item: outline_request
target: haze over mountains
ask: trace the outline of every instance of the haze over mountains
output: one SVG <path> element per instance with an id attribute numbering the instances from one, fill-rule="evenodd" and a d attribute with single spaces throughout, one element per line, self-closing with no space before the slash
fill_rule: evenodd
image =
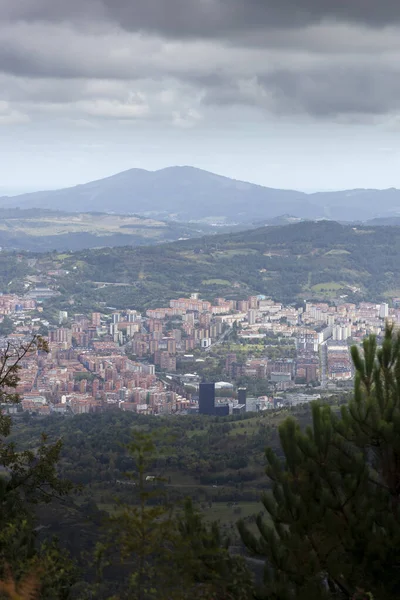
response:
<path id="1" fill-rule="evenodd" d="M 122 214 L 134 214 L 187 221 L 222 220 L 233 223 L 252 223 L 285 215 L 306 219 L 317 219 L 324 218 L 343 221 L 366 221 L 370 219 L 400 217 L 400 190 L 392 188 L 384 190 L 360 189 L 308 194 L 293 190 L 274 189 L 232 179 L 192 167 L 171 167 L 156 171 L 148 171 L 141 169 L 131 169 L 106 178 L 69 188 L 52 191 L 42 191 L 10 197 L 4 196 L 0 198 L 0 207 L 43 208 L 75 212 L 90 211 L 112 212 Z"/>

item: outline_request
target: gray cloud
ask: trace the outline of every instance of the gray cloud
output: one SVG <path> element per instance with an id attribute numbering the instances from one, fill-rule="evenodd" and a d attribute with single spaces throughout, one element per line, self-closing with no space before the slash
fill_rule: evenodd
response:
<path id="1" fill-rule="evenodd" d="M 196 125 L 229 106 L 245 106 L 274 115 L 306 115 L 321 119 L 392 118 L 400 109 L 399 63 L 400 59 L 400 4 L 396 1 L 352 0 L 169 0 L 19 0 L 0 0 L 0 81 L 3 105 L 2 123 L 18 124 L 34 118 L 68 119 L 83 123 L 104 119 L 120 121 L 165 120 L 178 126 Z"/>
<path id="2" fill-rule="evenodd" d="M 383 26 L 400 21 L 400 6 L 397 0 L 353 0 L 347 1 L 315 0 L 146 0 L 131 2 L 120 0 L 104 0 L 109 15 L 117 19 L 124 27 L 134 31 L 141 29 L 180 37 L 189 36 L 211 37 L 223 35 L 228 36 L 235 32 L 251 30 L 292 27 L 302 27 L 318 23 L 325 20 L 335 20 L 377 26 Z"/>
<path id="3" fill-rule="evenodd" d="M 264 90 L 268 90 L 276 97 L 277 103 L 282 111 L 294 112 L 303 110 L 309 114 L 319 117 L 336 117 L 343 114 L 352 115 L 376 115 L 388 113 L 400 109 L 400 68 L 372 70 L 367 67 L 357 68 L 342 66 L 327 70 L 323 69 L 294 73 L 289 70 L 282 70 L 261 78 L 260 84 Z"/>
<path id="4" fill-rule="evenodd" d="M 302 27 L 328 21 L 335 21 L 379 27 L 390 25 L 400 21 L 400 4 L 395 0 L 336 0 L 151 0 L 63 0 L 19 0 L 15 2 L 0 0 L 0 14 L 6 19 L 54 21 L 67 20 L 74 22 L 91 21 L 106 21 L 113 22 L 130 31 L 145 31 L 179 38 L 194 37 L 210 37 L 229 36 L 250 30 L 269 29 L 279 27 Z"/>
<path id="5" fill-rule="evenodd" d="M 320 118 L 337 118 L 344 114 L 357 120 L 356 115 L 360 116 L 362 120 L 400 110 L 400 69 L 359 69 L 342 66 L 336 66 L 329 69 L 318 68 L 311 70 L 298 71 L 287 69 L 280 69 L 265 75 L 248 80 L 234 81 L 213 86 L 208 89 L 202 101 L 205 105 L 231 106 L 240 104 L 257 107 L 271 113 L 280 114 L 305 114 Z"/>
<path id="6" fill-rule="evenodd" d="M 27 123 L 29 119 L 28 115 L 12 108 L 9 103 L 4 101 L 0 101 L 0 126 L 9 125 L 14 125 L 18 124 Z"/>

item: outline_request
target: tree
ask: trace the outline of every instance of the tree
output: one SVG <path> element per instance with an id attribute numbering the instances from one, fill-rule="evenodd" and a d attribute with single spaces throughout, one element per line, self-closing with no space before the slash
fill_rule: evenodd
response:
<path id="1" fill-rule="evenodd" d="M 97 547 L 97 560 L 104 566 L 112 566 L 117 551 L 128 575 L 118 597 L 133 600 L 171 599 L 178 600 L 247 600 L 251 599 L 252 583 L 248 570 L 240 557 L 231 557 L 227 549 L 228 541 L 222 539 L 217 525 L 207 526 L 189 500 L 181 507 L 175 502 L 169 502 L 165 491 L 164 480 L 158 476 L 149 475 L 157 463 L 157 440 L 159 436 L 135 432 L 135 440 L 128 446 L 135 459 L 136 469 L 134 477 L 136 497 L 132 497 L 132 504 L 119 507 L 116 515 L 111 517 L 108 541 Z"/>
<path id="2" fill-rule="evenodd" d="M 8 580 L 18 585 L 35 571 L 35 580 L 40 577 L 41 599 L 48 600 L 67 598 L 69 588 L 75 577 L 75 569 L 67 557 L 55 543 L 38 543 L 38 531 L 35 515 L 35 505 L 50 502 L 53 498 L 65 495 L 72 488 L 69 483 L 58 478 L 57 465 L 61 449 L 61 441 L 49 445 L 44 434 L 36 450 L 17 451 L 14 444 L 6 439 L 10 435 L 12 423 L 11 418 L 0 411 L 0 465 L 2 469 L 0 476 L 0 578 L 6 586 Z M 34 353 L 47 351 L 47 343 L 39 336 L 35 336 L 29 343 L 18 345 L 8 342 L 0 357 L 0 403 L 7 404 L 19 403 L 19 396 L 16 390 L 18 383 L 18 374 L 23 358 Z"/>
<path id="3" fill-rule="evenodd" d="M 238 340 L 238 325 L 236 320 L 235 320 L 232 325 L 232 330 L 230 335 L 231 339 L 233 342 L 237 342 Z"/>
<path id="4" fill-rule="evenodd" d="M 252 578 L 242 558 L 238 556 L 231 556 L 229 552 L 229 540 L 222 537 L 217 523 L 206 524 L 201 514 L 194 509 L 191 499 L 186 499 L 183 512 L 177 519 L 178 539 L 175 559 L 176 565 L 185 593 L 183 597 L 188 599 L 221 600 L 248 600 L 253 597 L 253 589 Z"/>
<path id="5" fill-rule="evenodd" d="M 41 336 L 48 336 L 49 334 L 49 328 L 45 325 L 42 323 L 40 323 L 38 331 L 38 334 Z"/>
<path id="6" fill-rule="evenodd" d="M 135 461 L 135 473 L 130 475 L 137 490 L 133 503 L 117 507 L 117 514 L 111 517 L 107 541 L 97 547 L 97 560 L 100 567 L 112 565 L 116 547 L 119 554 L 121 564 L 129 567 L 127 580 L 124 587 L 127 597 L 137 600 L 146 600 L 154 598 L 162 598 L 167 589 L 159 585 L 167 573 L 172 574 L 169 569 L 173 531 L 172 522 L 172 507 L 165 500 L 164 494 L 156 487 L 160 479 L 150 474 L 154 463 L 156 448 L 153 435 L 135 431 L 135 439 L 127 446 Z"/>
<path id="7" fill-rule="evenodd" d="M 11 334 L 14 330 L 14 326 L 13 322 L 11 318 L 7 316 L 5 316 L 0 324 L 0 336 L 6 337 L 7 336 Z"/>
<path id="8" fill-rule="evenodd" d="M 265 582 L 257 597 L 280 600 L 373 598 L 387 600 L 400 597 L 400 335 L 388 326 L 380 349 L 374 336 L 364 339 L 361 353 L 356 346 L 351 349 L 355 372 L 354 395 L 348 406 L 342 406 L 339 415 L 334 408 L 315 403 L 312 408 L 312 425 L 303 432 L 294 419 L 289 418 L 280 427 L 280 438 L 284 456 L 283 462 L 271 449 L 267 449 L 267 473 L 271 482 L 271 489 L 262 499 L 269 519 L 257 518 L 259 535 L 255 536 L 240 521 L 239 529 L 245 544 L 252 553 L 265 559 Z"/>

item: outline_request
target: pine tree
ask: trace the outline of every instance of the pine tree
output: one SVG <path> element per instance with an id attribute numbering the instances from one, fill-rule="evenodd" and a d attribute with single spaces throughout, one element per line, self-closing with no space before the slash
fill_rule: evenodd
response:
<path id="1" fill-rule="evenodd" d="M 165 480 L 159 476 L 150 476 L 157 462 L 157 444 L 160 440 L 157 434 L 148 434 L 135 431 L 134 440 L 128 447 L 136 463 L 135 473 L 131 475 L 135 483 L 131 504 L 116 506 L 116 514 L 110 518 L 108 539 L 97 547 L 97 560 L 102 567 L 116 565 L 115 559 L 118 552 L 121 566 L 130 574 L 112 599 L 150 600 L 250 600 L 252 589 L 251 577 L 241 557 L 231 557 L 228 551 L 228 540 L 223 540 L 216 524 L 209 525 L 205 523 L 200 513 L 194 509 L 192 502 L 187 499 L 183 506 L 176 502 L 169 502 L 164 484 Z M 102 569 L 100 568 L 100 581 L 102 578 Z"/>
<path id="2" fill-rule="evenodd" d="M 217 523 L 207 524 L 200 512 L 195 509 L 191 500 L 186 498 L 183 513 L 177 518 L 177 539 L 175 547 L 175 557 L 176 570 L 179 575 L 183 592 L 182 598 L 189 600 L 249 600 L 253 598 L 253 583 L 251 575 L 242 558 L 238 556 L 231 556 L 229 552 L 229 540 L 222 537 Z"/>
<path id="3" fill-rule="evenodd" d="M 272 600 L 310 600 L 369 598 L 387 600 L 400 597 L 400 335 L 387 325 L 382 345 L 379 349 L 375 335 L 365 339 L 361 351 L 355 346 L 351 350 L 355 371 L 354 395 L 348 406 L 343 406 L 339 415 L 333 408 L 316 403 L 312 407 L 312 425 L 303 432 L 294 419 L 289 418 L 280 426 L 280 437 L 284 458 L 283 462 L 271 449 L 267 449 L 267 472 L 272 486 L 262 500 L 268 516 L 257 520 L 259 535 L 254 536 L 241 521 L 239 528 L 244 543 L 253 554 L 265 558 L 265 580 L 257 598 Z"/>
<path id="4" fill-rule="evenodd" d="M 159 584 L 165 574 L 169 573 L 172 539 L 174 531 L 172 524 L 172 514 L 173 508 L 166 500 L 164 492 L 159 486 L 161 478 L 150 475 L 156 456 L 156 447 L 154 437 L 150 434 L 135 432 L 133 442 L 128 445 L 128 450 L 135 460 L 135 473 L 128 474 L 135 484 L 132 495 L 132 503 L 116 506 L 116 514 L 110 517 L 107 539 L 97 547 L 97 560 L 101 568 L 116 564 L 116 550 L 119 556 L 119 566 L 130 572 L 127 581 L 121 583 L 122 597 L 134 600 L 148 600 L 165 597 L 166 587 Z"/>

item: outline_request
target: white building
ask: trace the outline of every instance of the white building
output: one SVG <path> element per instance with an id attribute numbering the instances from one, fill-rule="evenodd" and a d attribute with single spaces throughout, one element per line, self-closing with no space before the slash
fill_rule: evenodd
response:
<path id="1" fill-rule="evenodd" d="M 254 325 L 256 322 L 257 314 L 257 310 L 253 309 L 250 309 L 248 312 L 248 321 L 249 325 Z"/>
<path id="2" fill-rule="evenodd" d="M 389 307 L 387 303 L 384 303 L 380 305 L 379 313 L 379 317 L 383 319 L 385 319 L 388 317 L 389 313 Z"/>

